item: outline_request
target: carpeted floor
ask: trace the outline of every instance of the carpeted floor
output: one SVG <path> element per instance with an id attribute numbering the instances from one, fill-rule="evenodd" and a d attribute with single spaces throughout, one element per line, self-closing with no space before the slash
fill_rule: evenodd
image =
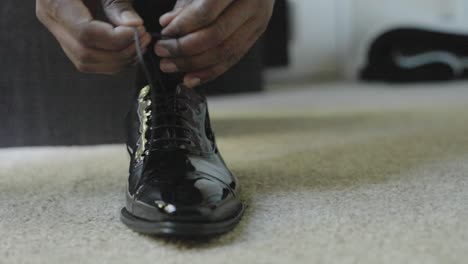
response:
<path id="1" fill-rule="evenodd" d="M 243 198 L 248 205 L 244 219 L 233 233 L 207 241 L 166 240 L 138 235 L 120 224 L 118 212 L 123 203 L 128 158 L 123 146 L 0 149 L 0 263 L 10 264 L 23 263 L 188 263 L 193 264 L 246 263 L 380 263 L 468 263 L 468 83 L 453 83 L 412 86 L 405 86 L 324 84 L 317 87 L 299 87 L 288 92 L 277 90 L 267 94 L 212 99 L 211 109 L 220 147 L 228 163 L 243 184 Z"/>

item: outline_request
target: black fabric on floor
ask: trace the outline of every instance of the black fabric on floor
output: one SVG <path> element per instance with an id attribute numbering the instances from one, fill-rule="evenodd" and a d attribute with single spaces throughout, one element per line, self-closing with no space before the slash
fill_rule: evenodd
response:
<path id="1" fill-rule="evenodd" d="M 463 58 L 468 56 L 468 35 L 457 34 L 407 27 L 409 28 L 399 28 L 387 31 L 376 38 L 373 42 L 369 50 L 367 59 L 368 63 L 360 73 L 360 77 L 364 80 L 378 81 L 397 82 L 440 81 L 458 79 L 464 79 L 468 77 L 468 70 L 463 68 Z"/>

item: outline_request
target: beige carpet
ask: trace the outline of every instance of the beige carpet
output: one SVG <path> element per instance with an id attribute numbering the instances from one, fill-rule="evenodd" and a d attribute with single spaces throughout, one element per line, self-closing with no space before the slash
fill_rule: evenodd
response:
<path id="1" fill-rule="evenodd" d="M 243 186 L 243 198 L 248 205 L 244 219 L 235 231 L 227 235 L 205 242 L 166 240 L 138 235 L 120 224 L 118 213 L 123 203 L 128 158 L 124 146 L 0 149 L 0 263 L 10 264 L 23 263 L 176 263 L 205 264 L 234 263 L 239 264 L 262 263 L 392 263 L 468 263 L 468 83 L 454 83 L 405 87 L 328 84 L 315 87 L 299 87 L 287 93 L 280 89 L 268 94 L 213 99 L 211 107 L 220 147 L 229 165 L 239 177 Z"/>

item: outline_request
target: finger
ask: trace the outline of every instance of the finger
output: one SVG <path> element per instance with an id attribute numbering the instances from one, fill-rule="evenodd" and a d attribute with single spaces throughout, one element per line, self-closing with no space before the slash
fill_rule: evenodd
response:
<path id="1" fill-rule="evenodd" d="M 74 60 L 84 64 L 91 63 L 105 62 L 114 61 L 124 60 L 125 61 L 135 56 L 136 54 L 136 48 L 134 42 L 123 49 L 116 51 L 103 50 L 87 47 L 77 40 L 68 32 L 63 28 L 58 25 L 54 25 L 50 28 L 53 34 L 64 48 L 70 49 L 70 54 Z M 140 39 L 141 47 L 142 49 L 147 47 L 151 41 L 151 34 L 145 33 Z"/>
<path id="2" fill-rule="evenodd" d="M 255 28 L 254 25 L 258 25 L 256 21 L 250 20 L 242 28 L 237 31 L 224 43 L 220 49 L 223 51 L 223 58 L 221 62 L 215 65 L 205 69 L 188 73 L 184 78 L 184 83 L 188 88 L 193 88 L 201 84 L 215 79 L 226 72 L 242 58 L 253 45 L 264 30 L 261 28 Z"/>
<path id="3" fill-rule="evenodd" d="M 163 28 L 167 26 L 174 18 L 182 12 L 183 8 L 182 7 L 178 7 L 180 8 L 175 9 L 172 11 L 161 16 L 159 20 L 160 24 Z"/>
<path id="4" fill-rule="evenodd" d="M 127 48 L 117 52 L 111 51 L 107 51 L 92 49 L 84 47 L 80 47 L 76 48 L 77 52 L 75 50 L 75 60 L 80 62 L 82 64 L 127 64 L 134 61 L 136 57 L 136 47 L 134 43 Z M 142 52 L 146 51 L 148 45 L 151 41 L 151 37 L 149 34 L 140 39 L 140 48 Z"/>
<path id="5" fill-rule="evenodd" d="M 135 63 L 133 62 L 128 62 L 130 63 L 120 64 L 95 64 L 79 65 L 75 65 L 76 67 L 81 73 L 94 74 L 114 75 L 119 73 L 127 69 L 132 65 Z"/>
<path id="6" fill-rule="evenodd" d="M 167 26 L 177 15 L 181 13 L 181 12 L 186 6 L 192 2 L 192 0 L 178 0 L 175 5 L 172 11 L 162 15 L 159 20 L 160 24 L 163 28 Z"/>
<path id="7" fill-rule="evenodd" d="M 174 6 L 174 9 L 177 9 L 182 8 L 186 6 L 195 0 L 177 0 Z"/>
<path id="8" fill-rule="evenodd" d="M 122 49 L 130 45 L 134 40 L 134 28 L 130 27 L 122 26 L 114 27 L 109 24 L 103 22 L 97 21 L 91 21 L 91 22 L 81 25 L 79 31 L 77 35 L 77 39 L 84 45 L 91 48 L 95 48 L 99 49 L 117 51 Z M 138 27 L 139 37 L 146 33 L 144 27 Z"/>
<path id="9" fill-rule="evenodd" d="M 105 22 L 94 20 L 89 11 L 81 0 L 76 0 L 62 1 L 54 0 L 57 2 L 49 13 L 54 21 L 68 29 L 75 38 L 84 45 L 88 47 L 115 51 L 120 50 L 130 45 L 133 39 L 133 28 L 123 26 L 115 27 Z M 144 34 L 144 28 L 139 31 Z"/>
<path id="10" fill-rule="evenodd" d="M 177 0 L 176 4 L 174 6 L 173 10 L 165 14 L 160 17 L 160 23 L 162 27 L 166 27 L 178 14 L 180 14 L 183 9 L 190 4 L 193 0 Z"/>
<path id="11" fill-rule="evenodd" d="M 91 60 L 86 61 L 77 59 L 71 59 L 78 71 L 85 73 L 108 74 L 112 74 L 120 72 L 125 69 L 126 69 L 135 64 L 137 61 L 136 55 L 135 56 L 122 59 L 102 60 L 97 61 Z M 70 49 L 64 48 L 65 53 L 72 58 L 74 57 L 70 53 Z M 98 54 L 93 56 L 99 56 L 102 58 L 106 58 L 108 54 Z M 142 51 L 145 52 L 145 49 Z"/>
<path id="12" fill-rule="evenodd" d="M 133 44 L 119 52 L 119 54 L 125 58 L 134 58 L 137 56 L 136 43 L 134 42 Z M 152 39 L 151 35 L 148 33 L 145 34 L 145 35 L 139 38 L 140 47 L 139 47 L 143 54 L 147 49 L 149 44 L 151 43 Z"/>
<path id="13" fill-rule="evenodd" d="M 223 42 L 228 38 L 253 15 L 253 11 L 249 6 L 253 3 L 250 1 L 236 1 L 213 23 L 209 26 L 177 39 L 172 39 L 160 40 L 155 47 L 155 51 L 158 56 L 167 57 L 194 56 L 192 55 L 200 54 L 217 46 Z"/>
<path id="14" fill-rule="evenodd" d="M 111 75 L 116 74 L 122 71 L 127 69 L 132 66 L 136 65 L 138 62 L 138 58 L 136 55 L 136 50 L 134 45 L 128 48 L 124 53 L 132 55 L 119 60 L 108 61 L 102 62 L 103 61 L 92 64 L 75 65 L 79 71 L 84 73 L 105 74 Z M 142 54 L 146 54 L 148 48 L 143 45 L 140 47 Z M 141 40 L 144 41 L 146 40 Z"/>
<path id="15" fill-rule="evenodd" d="M 118 72 L 120 68 L 126 68 L 134 63 L 136 56 L 136 48 L 134 44 L 118 52 L 114 51 L 97 50 L 83 46 L 69 33 L 64 29 L 57 26 L 52 27 L 52 32 L 59 42 L 66 54 L 70 59 L 79 71 L 89 73 L 91 72 L 96 73 L 109 73 Z M 147 34 L 140 39 L 141 43 L 141 48 L 144 52 L 151 40 L 151 36 Z"/>
<path id="16" fill-rule="evenodd" d="M 218 17 L 234 0 L 194 0 L 189 4 L 163 29 L 162 34 L 168 36 L 182 36 L 208 25 L 215 21 Z"/>
<path id="17" fill-rule="evenodd" d="M 118 73 L 119 72 L 133 64 L 136 59 L 135 58 L 117 59 L 109 59 L 109 56 L 103 52 L 90 51 L 84 50 L 89 54 L 95 53 L 91 57 L 87 58 L 80 55 L 77 56 L 76 51 L 66 46 L 62 46 L 63 50 L 70 59 L 78 71 L 85 73 L 108 74 Z"/>
<path id="18" fill-rule="evenodd" d="M 134 9 L 132 5 L 132 1 L 128 0 L 102 0 L 103 8 L 106 14 L 109 19 L 114 25 L 121 26 L 125 26 L 134 27 L 143 26 L 143 20 L 137 13 Z"/>
<path id="19" fill-rule="evenodd" d="M 178 58 L 168 59 L 162 59 L 160 63 L 160 67 L 162 71 L 167 73 L 184 72 L 188 72 L 203 69 L 214 65 L 220 62 L 221 57 L 220 54 L 220 49 L 216 48 L 201 54 L 189 57 Z"/>
<path id="20" fill-rule="evenodd" d="M 118 60 L 98 61 L 91 63 L 91 61 L 86 62 L 75 60 L 71 60 L 77 69 L 79 71 L 83 73 L 107 74 L 115 74 L 120 72 L 136 64 L 138 60 L 136 56 Z M 64 51 L 69 55 L 69 50 L 64 47 Z M 145 53 L 146 49 L 145 47 L 141 52 Z M 103 57 L 106 57 L 106 54 L 102 54 Z"/>

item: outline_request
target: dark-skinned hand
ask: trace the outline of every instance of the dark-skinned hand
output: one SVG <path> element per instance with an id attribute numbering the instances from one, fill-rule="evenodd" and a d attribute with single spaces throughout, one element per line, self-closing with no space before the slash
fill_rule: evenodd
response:
<path id="1" fill-rule="evenodd" d="M 162 71 L 167 73 L 182 72 L 186 73 L 184 79 L 184 84 L 191 88 L 219 77 L 239 61 L 253 45 L 266 29 L 271 16 L 275 0 L 178 0 L 173 11 L 163 15 L 160 19 L 160 23 L 163 27 L 162 35 L 167 38 L 159 41 L 155 47 L 156 54 L 162 58 L 160 66 Z"/>
<path id="2" fill-rule="evenodd" d="M 146 49 L 151 40 L 151 36 L 146 32 L 141 19 L 132 7 L 131 0 L 104 0 L 100 1 L 110 23 L 99 21 L 93 17 L 93 10 L 98 0 L 36 0 L 36 13 L 39 20 L 45 25 L 58 41 L 66 54 L 79 71 L 88 73 L 115 74 L 127 68 L 136 62 L 136 48 L 134 44 L 134 27 L 138 28 L 142 51 Z"/>

